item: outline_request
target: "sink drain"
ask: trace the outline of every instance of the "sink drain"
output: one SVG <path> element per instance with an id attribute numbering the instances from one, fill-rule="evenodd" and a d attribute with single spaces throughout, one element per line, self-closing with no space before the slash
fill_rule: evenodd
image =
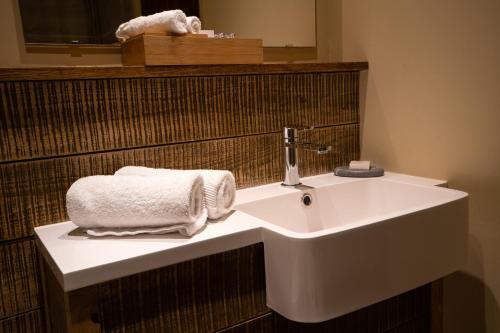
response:
<path id="1" fill-rule="evenodd" d="M 312 203 L 312 198 L 311 194 L 307 193 L 306 193 L 302 196 L 301 201 L 304 206 L 310 206 Z"/>

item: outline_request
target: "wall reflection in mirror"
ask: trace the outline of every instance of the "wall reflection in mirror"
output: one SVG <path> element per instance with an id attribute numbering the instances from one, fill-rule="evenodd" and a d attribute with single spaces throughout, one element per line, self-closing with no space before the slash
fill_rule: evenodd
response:
<path id="1" fill-rule="evenodd" d="M 245 0 L 109 0 L 105 1 L 99 0 L 19 0 L 19 4 L 25 43 L 37 43 L 110 44 L 117 43 L 114 33 L 120 24 L 137 16 L 148 15 L 170 9 L 181 9 L 189 16 L 197 16 L 201 18 L 203 28 L 225 33 L 233 33 L 240 38 L 262 38 L 264 46 L 278 46 L 311 47 L 316 45 L 315 26 L 315 0 L 255 0 L 251 1 Z"/>

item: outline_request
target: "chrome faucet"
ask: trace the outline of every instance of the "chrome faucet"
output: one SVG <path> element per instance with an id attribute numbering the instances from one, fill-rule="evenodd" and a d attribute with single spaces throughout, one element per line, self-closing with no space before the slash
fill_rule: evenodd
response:
<path id="1" fill-rule="evenodd" d="M 299 130 L 312 130 L 312 128 L 302 128 L 300 129 L 296 127 L 285 126 L 283 129 L 284 149 L 285 167 L 285 177 L 282 186 L 293 186 L 301 184 L 298 168 L 298 160 L 297 156 L 298 148 L 315 151 L 320 155 L 326 154 L 331 150 L 331 146 L 328 146 L 320 144 L 315 144 L 307 142 L 299 142 L 298 137 Z"/>

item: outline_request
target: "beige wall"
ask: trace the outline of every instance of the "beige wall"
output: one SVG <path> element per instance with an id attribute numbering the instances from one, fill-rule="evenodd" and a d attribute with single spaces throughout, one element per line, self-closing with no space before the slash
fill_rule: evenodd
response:
<path id="1" fill-rule="evenodd" d="M 316 28 L 317 50 L 317 60 L 320 62 L 341 62 L 342 60 L 342 0 L 316 0 Z"/>
<path id="2" fill-rule="evenodd" d="M 271 1 L 265 0 L 200 0 L 200 14 L 204 29 L 210 29 L 219 32 L 234 32 L 238 36 L 244 38 L 262 38 L 264 46 L 273 47 L 283 47 L 288 45 L 299 47 L 312 47 L 316 46 L 315 25 L 315 0 L 275 0 Z"/>
<path id="3" fill-rule="evenodd" d="M 3 44 L 3 49 L 0 53 L 0 67 L 14 67 L 20 63 L 18 44 L 16 29 L 16 24 L 14 18 L 12 1 L 4 1 L 6 0 L 0 2 L 0 41 L 2 46 Z"/>
<path id="4" fill-rule="evenodd" d="M 468 264 L 462 271 L 447 278 L 445 282 L 445 331 L 452 333 L 500 332 L 500 65 L 500 1 L 496 0 L 418 0 L 348 0 L 343 2 L 343 61 L 368 60 L 370 68 L 365 77 L 364 106 L 362 110 L 362 158 L 371 160 L 389 170 L 449 180 L 449 186 L 470 192 L 470 254 Z"/>

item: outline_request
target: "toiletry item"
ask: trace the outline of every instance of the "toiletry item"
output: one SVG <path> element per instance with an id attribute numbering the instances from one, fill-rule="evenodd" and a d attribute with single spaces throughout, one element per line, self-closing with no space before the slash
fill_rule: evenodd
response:
<path id="1" fill-rule="evenodd" d="M 379 167 L 372 166 L 369 170 L 357 169 L 351 169 L 347 166 L 340 166 L 335 168 L 334 173 L 336 176 L 345 177 L 366 178 L 383 176 L 384 174 L 384 169 Z"/>
<path id="2" fill-rule="evenodd" d="M 207 35 L 208 38 L 213 38 L 215 37 L 215 33 L 214 30 L 201 30 L 200 29 L 199 34 L 202 34 Z"/>
<path id="3" fill-rule="evenodd" d="M 370 170 L 371 164 L 371 162 L 369 161 L 351 161 L 349 165 L 349 169 L 354 170 Z"/>
<path id="4" fill-rule="evenodd" d="M 188 34 L 187 19 L 183 11 L 178 9 L 174 10 L 165 11 L 147 16 L 141 16 L 133 19 L 120 25 L 116 31 L 115 35 L 120 42 L 124 42 L 130 38 L 145 33 L 172 33 L 182 35 Z"/>
<path id="5" fill-rule="evenodd" d="M 199 175 L 187 174 L 165 175 L 154 177 L 128 176 L 94 176 L 82 178 L 73 183 L 67 193 L 66 198 L 67 211 L 72 222 L 85 229 L 106 228 L 161 228 L 165 231 L 172 226 L 176 226 L 184 230 L 185 234 L 189 234 L 193 228 L 187 225 L 198 225 L 206 223 L 207 213 L 204 203 L 203 186 L 203 178 Z"/>
<path id="6" fill-rule="evenodd" d="M 114 175 L 154 176 L 183 174 L 202 175 L 204 183 L 205 199 L 208 212 L 208 219 L 217 219 L 230 212 L 232 208 L 235 199 L 236 189 L 235 180 L 233 175 L 230 171 L 224 170 L 207 170 L 205 169 L 191 170 L 157 169 L 138 166 L 126 166 L 116 171 Z"/>
<path id="7" fill-rule="evenodd" d="M 201 22 L 199 18 L 195 16 L 190 16 L 186 18 L 187 24 L 187 29 L 189 33 L 196 34 L 200 33 L 201 27 Z"/>

